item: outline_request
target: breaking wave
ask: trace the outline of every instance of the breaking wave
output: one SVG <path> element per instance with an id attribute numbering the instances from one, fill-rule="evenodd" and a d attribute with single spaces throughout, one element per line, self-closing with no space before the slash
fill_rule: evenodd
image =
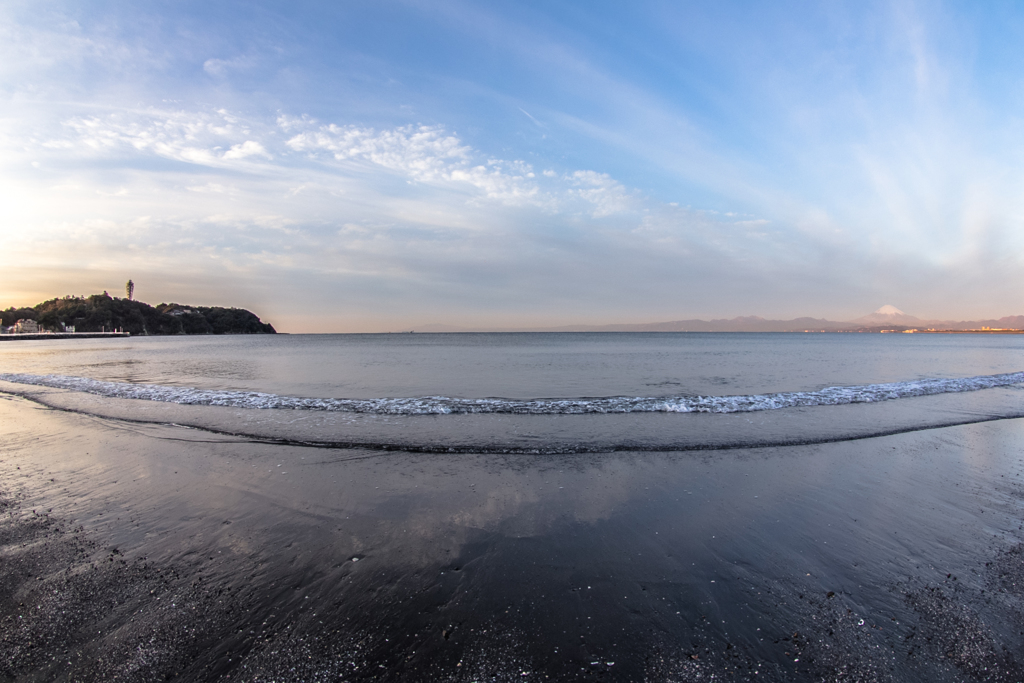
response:
<path id="1" fill-rule="evenodd" d="M 304 410 L 386 415 L 508 414 L 549 415 L 635 413 L 735 413 L 774 410 L 795 407 L 871 403 L 911 397 L 975 391 L 1024 383 L 1024 372 L 961 378 L 933 378 L 891 383 L 829 387 L 819 390 L 728 396 L 681 395 L 657 397 L 637 397 L 555 398 L 522 400 L 498 398 L 467 399 L 436 396 L 413 398 L 371 398 L 367 399 L 294 397 L 260 392 L 214 390 L 160 385 L 104 381 L 75 376 L 0 373 L 0 380 L 14 383 L 63 389 L 115 398 L 137 399 L 189 405 L 204 405 L 255 409 Z"/>

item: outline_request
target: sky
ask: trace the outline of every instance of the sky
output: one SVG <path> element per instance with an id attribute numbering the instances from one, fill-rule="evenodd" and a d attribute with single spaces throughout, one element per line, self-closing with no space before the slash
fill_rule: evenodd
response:
<path id="1" fill-rule="evenodd" d="M 1024 8 L 1019 2 L 658 2 L 266 1 L 68 2 L 0 0 L 0 307 L 32 305 L 53 297 L 106 291 L 121 297 L 130 277 L 141 301 L 244 307 L 286 332 L 393 332 L 435 324 L 477 328 L 633 323 L 753 315 L 781 319 L 806 315 L 846 321 L 888 304 L 925 319 L 983 319 L 1024 313 Z"/>

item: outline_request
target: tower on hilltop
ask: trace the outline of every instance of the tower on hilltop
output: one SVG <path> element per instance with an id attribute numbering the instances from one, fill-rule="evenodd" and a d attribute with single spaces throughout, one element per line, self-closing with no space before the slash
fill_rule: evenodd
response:
<path id="1" fill-rule="evenodd" d="M 126 290 L 128 300 L 133 300 L 134 288 L 135 290 L 135 285 L 131 279 L 129 279 L 126 284 Z"/>

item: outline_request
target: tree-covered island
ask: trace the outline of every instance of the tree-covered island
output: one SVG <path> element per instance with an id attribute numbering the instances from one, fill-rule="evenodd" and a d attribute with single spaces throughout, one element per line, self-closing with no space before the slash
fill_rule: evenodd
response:
<path id="1" fill-rule="evenodd" d="M 137 300 L 112 297 L 105 292 L 87 297 L 69 296 L 48 300 L 33 307 L 17 308 L 12 307 L 0 312 L 3 327 L 14 325 L 19 320 L 35 320 L 44 331 L 60 332 L 72 327 L 78 333 L 110 331 L 119 328 L 134 335 L 225 334 L 272 334 L 276 332 L 272 324 L 261 322 L 258 316 L 245 309 L 180 305 L 175 303 L 163 303 L 155 307 Z"/>

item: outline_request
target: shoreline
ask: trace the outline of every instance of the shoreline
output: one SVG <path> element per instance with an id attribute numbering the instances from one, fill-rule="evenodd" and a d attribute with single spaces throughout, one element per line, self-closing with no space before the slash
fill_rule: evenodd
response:
<path id="1" fill-rule="evenodd" d="M 116 338 L 126 338 L 132 336 L 128 332 L 111 332 L 107 333 L 101 332 L 61 333 L 18 333 L 0 334 L 0 341 L 35 340 L 68 339 Z"/>
<path id="2" fill-rule="evenodd" d="M 8 395 L 0 397 L 0 416 L 7 428 L 0 456 L 0 630 L 2 675 L 13 680 L 119 679 L 124 680 L 545 680 L 814 680 L 845 675 L 855 680 L 1017 680 L 1024 596 L 1022 420 L 951 428 L 842 444 L 695 454 L 627 454 L 549 457 L 340 452 L 259 443 L 164 425 L 139 425 L 56 411 Z"/>

